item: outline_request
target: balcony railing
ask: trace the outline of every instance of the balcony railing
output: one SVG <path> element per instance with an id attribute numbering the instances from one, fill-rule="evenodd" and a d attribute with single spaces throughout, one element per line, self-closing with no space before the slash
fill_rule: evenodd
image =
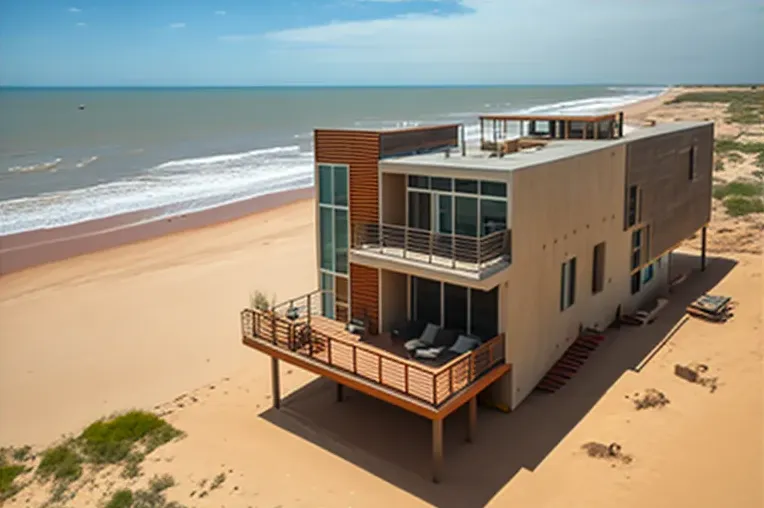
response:
<path id="1" fill-rule="evenodd" d="M 437 408 L 497 365 L 504 363 L 505 347 L 503 334 L 483 343 L 476 349 L 461 355 L 442 366 L 433 367 L 400 357 L 383 349 L 341 335 L 319 331 L 318 321 L 328 318 L 315 317 L 312 325 L 307 314 L 292 320 L 278 311 L 274 312 L 255 309 L 244 309 L 241 314 L 242 337 L 244 341 L 263 341 L 270 345 L 316 361 L 387 389 L 412 398 Z"/>
<path id="2" fill-rule="evenodd" d="M 468 271 L 480 271 L 499 262 L 511 262 L 511 230 L 502 230 L 479 238 L 454 234 L 446 234 L 404 226 L 366 223 L 356 225 L 353 231 L 352 248 L 367 251 Z"/>

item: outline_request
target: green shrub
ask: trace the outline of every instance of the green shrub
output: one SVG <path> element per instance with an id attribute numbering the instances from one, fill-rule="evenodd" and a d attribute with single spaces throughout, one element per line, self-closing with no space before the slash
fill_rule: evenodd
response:
<path id="1" fill-rule="evenodd" d="M 752 197 L 764 194 L 764 185 L 760 182 L 753 182 L 737 180 L 729 183 L 714 186 L 713 192 L 713 196 L 718 199 L 723 199 L 729 196 L 739 196 Z"/>
<path id="2" fill-rule="evenodd" d="M 739 163 L 743 161 L 743 157 L 739 152 L 733 151 L 726 155 L 727 159 L 732 163 L 735 164 Z"/>
<path id="3" fill-rule="evenodd" d="M 0 500 L 4 499 L 12 495 L 16 492 L 16 488 L 14 482 L 17 476 L 24 472 L 25 468 L 24 466 L 15 464 L 10 465 L 4 464 L 0 466 Z"/>
<path id="4" fill-rule="evenodd" d="M 717 159 L 714 166 L 714 171 L 724 171 L 725 167 L 724 165 L 724 161 L 720 159 Z"/>
<path id="5" fill-rule="evenodd" d="M 70 443 L 65 443 L 44 452 L 41 462 L 37 469 L 37 473 L 42 477 L 47 479 L 52 476 L 57 480 L 70 481 L 78 480 L 82 473 L 82 457 L 75 451 Z"/>
<path id="6" fill-rule="evenodd" d="M 752 172 L 752 174 L 753 176 L 759 179 L 764 179 L 764 171 L 760 170 L 756 170 Z"/>
<path id="7" fill-rule="evenodd" d="M 151 413 L 140 411 L 132 411 L 109 420 L 104 420 L 93 423 L 80 436 L 83 448 L 89 459 L 95 463 L 117 463 L 126 458 L 130 452 L 134 443 L 146 439 L 147 448 L 151 450 L 182 434 L 157 416 Z"/>
<path id="8" fill-rule="evenodd" d="M 753 213 L 764 213 L 764 200 L 758 197 L 753 197 L 734 195 L 725 199 L 723 203 L 729 215 L 735 217 L 744 216 Z"/>
<path id="9" fill-rule="evenodd" d="M 114 493 L 110 500 L 105 506 L 105 508 L 130 508 L 133 506 L 134 498 L 133 493 L 128 489 L 123 489 Z"/>
<path id="10" fill-rule="evenodd" d="M 257 310 L 266 311 L 270 310 L 274 308 L 276 304 L 276 297 L 274 294 L 270 300 L 263 292 L 259 291 L 255 291 L 250 294 L 250 307 Z"/>

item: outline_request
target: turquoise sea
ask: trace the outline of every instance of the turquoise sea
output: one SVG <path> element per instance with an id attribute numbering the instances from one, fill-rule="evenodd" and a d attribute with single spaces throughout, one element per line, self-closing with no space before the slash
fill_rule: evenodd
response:
<path id="1" fill-rule="evenodd" d="M 312 186 L 312 129 L 318 127 L 398 127 L 434 123 L 465 122 L 468 141 L 478 135 L 477 116 L 482 113 L 524 111 L 553 112 L 585 112 L 606 110 L 662 93 L 663 87 L 539 86 L 535 87 L 504 87 L 276 88 L 166 88 L 0 89 L 0 235 L 57 226 L 139 210 L 166 206 L 168 214 L 183 213 L 269 193 Z"/>

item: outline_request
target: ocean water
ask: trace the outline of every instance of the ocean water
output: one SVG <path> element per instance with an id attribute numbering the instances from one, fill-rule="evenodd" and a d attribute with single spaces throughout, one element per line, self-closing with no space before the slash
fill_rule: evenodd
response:
<path id="1" fill-rule="evenodd" d="M 71 89 L 0 89 L 0 235 L 63 225 L 130 212 L 161 207 L 170 215 L 208 208 L 250 197 L 313 185 L 312 129 L 316 127 L 399 127 L 435 123 L 465 122 L 468 141 L 478 137 L 477 115 L 487 113 L 524 111 L 547 112 L 594 112 L 607 110 L 662 93 L 662 87 L 558 87 L 370 88 Z"/>

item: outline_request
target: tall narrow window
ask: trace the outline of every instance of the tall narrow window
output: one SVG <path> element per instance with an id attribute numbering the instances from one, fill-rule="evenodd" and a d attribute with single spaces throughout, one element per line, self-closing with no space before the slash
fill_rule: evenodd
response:
<path id="1" fill-rule="evenodd" d="M 605 243 L 603 242 L 596 245 L 593 250 L 592 289 L 592 293 L 596 294 L 602 291 L 604 287 L 605 257 Z"/>
<path id="2" fill-rule="evenodd" d="M 336 165 L 320 164 L 318 168 L 319 222 L 319 250 L 322 297 L 322 311 L 324 316 L 334 319 L 338 318 L 347 319 L 347 312 L 343 310 L 342 316 L 338 316 L 336 307 L 337 301 L 334 293 L 341 284 L 347 294 L 348 252 L 348 226 L 348 196 L 349 178 L 347 165 Z M 347 295 L 345 293 L 343 305 L 347 308 Z"/>
<path id="3" fill-rule="evenodd" d="M 638 186 L 634 185 L 629 187 L 628 193 L 627 200 L 626 224 L 627 228 L 631 227 L 635 225 L 637 221 L 638 211 Z"/>
<path id="4" fill-rule="evenodd" d="M 696 157 L 696 150 L 695 146 L 690 148 L 688 155 L 689 159 L 688 164 L 688 177 L 690 181 L 694 180 L 696 175 L 695 167 Z"/>
<path id="5" fill-rule="evenodd" d="M 562 263 L 561 274 L 560 310 L 563 311 L 573 305 L 575 301 L 576 277 L 576 258 L 572 258 L 563 264 Z"/>

